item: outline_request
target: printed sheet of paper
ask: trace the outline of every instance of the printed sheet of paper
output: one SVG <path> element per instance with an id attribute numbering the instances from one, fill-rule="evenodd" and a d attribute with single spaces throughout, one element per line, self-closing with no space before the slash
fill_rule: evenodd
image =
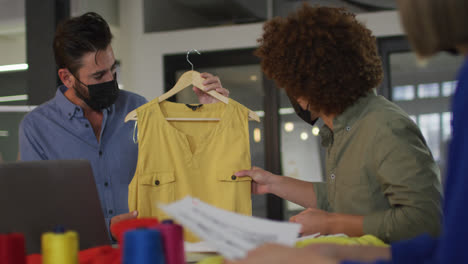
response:
<path id="1" fill-rule="evenodd" d="M 211 245 L 204 241 L 193 243 L 185 241 L 184 242 L 184 249 L 186 252 L 201 253 L 216 253 L 217 251 L 216 249 L 211 246 Z"/>
<path id="2" fill-rule="evenodd" d="M 289 246 L 293 246 L 298 236 L 300 229 L 300 225 L 298 224 L 268 220 L 242 215 L 223 210 L 207 204 L 195 198 L 187 197 L 186 198 L 168 205 L 159 205 L 165 212 L 176 220 L 217 250 L 220 254 L 229 259 L 237 259 L 245 257 L 247 252 L 267 242 L 277 243 Z"/>

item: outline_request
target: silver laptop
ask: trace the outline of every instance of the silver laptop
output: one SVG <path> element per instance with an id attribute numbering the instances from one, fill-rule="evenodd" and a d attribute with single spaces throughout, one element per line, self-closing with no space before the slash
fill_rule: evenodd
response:
<path id="1" fill-rule="evenodd" d="M 27 254 L 40 253 L 41 234 L 48 231 L 52 231 L 56 226 L 61 226 L 68 230 L 74 230 L 78 233 L 80 242 L 80 249 L 111 244 L 100 203 L 91 167 L 88 161 L 82 160 L 61 160 L 59 161 L 41 161 L 6 163 L 0 164 L 0 208 L 1 212 L 0 219 L 0 233 L 19 232 L 24 234 L 26 242 Z"/>

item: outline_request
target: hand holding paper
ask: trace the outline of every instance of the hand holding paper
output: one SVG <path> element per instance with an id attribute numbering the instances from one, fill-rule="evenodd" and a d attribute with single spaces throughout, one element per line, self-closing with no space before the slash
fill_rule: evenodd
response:
<path id="1" fill-rule="evenodd" d="M 195 198 L 187 197 L 186 198 L 168 205 L 162 205 L 159 207 L 176 220 L 201 238 L 210 245 L 218 250 L 220 254 L 229 259 L 239 259 L 245 257 L 247 252 L 265 243 L 276 243 L 288 246 L 293 246 L 298 236 L 301 226 L 298 224 L 273 221 L 238 214 L 226 211 L 207 204 Z"/>

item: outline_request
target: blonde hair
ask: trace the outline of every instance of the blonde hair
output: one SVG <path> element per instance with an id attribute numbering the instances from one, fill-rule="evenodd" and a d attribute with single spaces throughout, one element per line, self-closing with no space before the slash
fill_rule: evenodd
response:
<path id="1" fill-rule="evenodd" d="M 397 0 L 398 5 L 402 22 L 411 44 L 416 53 L 421 57 L 428 57 L 442 50 L 455 49 L 457 45 L 468 43 L 468 0 Z"/>

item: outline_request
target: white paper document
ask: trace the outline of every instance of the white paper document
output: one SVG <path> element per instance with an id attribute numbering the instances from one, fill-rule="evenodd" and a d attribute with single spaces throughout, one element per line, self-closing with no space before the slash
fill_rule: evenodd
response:
<path id="1" fill-rule="evenodd" d="M 283 244 L 292 247 L 295 243 L 301 227 L 299 224 L 267 220 L 239 214 L 223 210 L 207 204 L 195 198 L 187 197 L 179 201 L 166 205 L 160 205 L 161 210 L 162 209 L 185 227 L 194 233 L 225 257 L 229 259 L 237 259 L 245 257 L 247 252 L 267 242 Z"/>
<path id="2" fill-rule="evenodd" d="M 199 253 L 216 253 L 217 251 L 216 249 L 211 246 L 211 245 L 204 241 L 193 243 L 185 241 L 184 242 L 184 249 L 186 252 Z"/>

